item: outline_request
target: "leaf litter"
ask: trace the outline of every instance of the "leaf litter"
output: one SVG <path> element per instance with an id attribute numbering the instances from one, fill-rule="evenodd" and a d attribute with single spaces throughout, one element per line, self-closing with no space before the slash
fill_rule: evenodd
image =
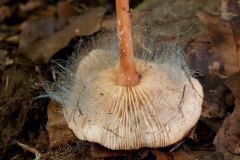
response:
<path id="1" fill-rule="evenodd" d="M 203 1 L 198 4 L 195 0 L 192 4 L 186 2 L 187 6 L 193 5 L 197 8 L 202 5 L 203 10 L 215 15 L 214 17 L 205 12 L 199 14 L 207 29 L 205 29 L 195 13 L 191 13 L 192 17 L 186 17 L 187 13 L 176 13 L 174 9 L 167 7 L 168 3 L 162 3 L 155 5 L 160 2 L 153 0 L 141 6 L 135 13 L 137 20 L 139 16 L 145 23 L 144 15 L 146 15 L 148 24 L 155 31 L 160 32 L 164 30 L 161 26 L 166 26 L 162 24 L 177 24 L 181 34 L 180 38 L 188 58 L 191 69 L 198 69 L 205 78 L 199 81 L 203 81 L 205 96 L 200 126 L 196 132 L 203 143 L 188 141 L 176 151 L 170 153 L 163 149 L 150 149 L 150 152 L 158 159 L 207 159 L 239 159 L 239 136 L 237 136 L 239 131 L 239 117 L 237 113 L 239 113 L 239 58 L 240 56 L 238 50 L 240 34 L 238 27 L 239 22 L 238 17 L 239 13 L 237 9 L 225 8 L 234 5 L 228 5 L 232 1 L 223 1 L 222 3 L 224 8 L 221 19 L 219 15 L 220 1 L 215 1 L 211 2 Z M 34 39 L 35 44 L 33 48 L 37 50 L 36 54 L 31 48 L 31 52 L 24 52 L 23 55 L 29 58 L 34 62 L 39 61 L 48 62 L 51 56 L 63 47 L 68 45 L 70 39 L 77 35 L 76 33 L 70 33 L 68 41 L 62 42 L 59 40 L 64 40 L 61 35 L 68 35 L 69 31 L 63 29 L 44 37 L 38 37 Z M 157 12 L 160 4 L 169 9 L 164 16 L 161 21 L 157 21 L 156 16 L 161 18 L 161 14 Z M 42 50 L 41 46 L 47 46 L 58 38 L 60 43 L 52 50 Z M 101 19 L 96 18 L 97 23 L 95 28 L 88 32 L 84 30 L 83 34 L 89 35 L 99 30 Z M 65 147 L 70 148 L 64 150 L 71 150 L 75 146 L 79 146 L 80 142 L 73 143 L 71 141 L 70 144 L 66 144 Z M 169 28 L 173 31 L 167 39 L 170 40 L 176 38 L 176 33 L 173 28 Z M 63 152 L 64 145 L 59 150 L 55 150 L 59 158 L 65 155 L 58 155 Z M 211 138 L 204 141 L 202 136 L 210 136 Z M 90 147 L 88 144 L 83 151 L 90 151 Z M 69 23 L 66 28 L 74 30 Z M 84 23 L 86 19 L 92 19 L 92 14 L 90 17 L 84 18 Z M 186 26 L 182 26 L 185 22 L 191 22 Z M 231 14 L 227 15 L 228 21 L 225 19 L 226 12 Z M 186 6 L 179 4 L 185 2 L 177 2 L 179 6 Z M 167 13 L 171 13 L 169 17 L 165 17 Z M 164 32 L 162 38 L 167 37 Z M 52 41 L 50 39 L 51 35 L 54 35 Z M 94 151 L 99 151 L 102 153 L 101 148 Z M 71 155 L 66 153 L 65 157 Z M 34 53 L 31 58 L 30 53 Z M 41 54 L 46 52 L 47 51 L 46 55 Z M 77 150 L 71 151 L 77 153 Z M 180 22 L 182 18 L 184 22 Z M 138 24 L 146 24 L 140 23 L 140 19 Z M 207 130 L 204 134 L 203 130 Z M 214 143 L 215 147 L 211 147 Z M 207 38 L 209 34 L 210 39 Z M 51 153 L 47 152 L 46 155 Z M 111 153 L 105 155 L 111 155 Z M 57 33 L 62 31 L 62 33 Z"/>
<path id="2" fill-rule="evenodd" d="M 86 14 L 78 16 L 71 20 L 70 24 L 66 26 L 61 30 L 51 35 L 45 36 L 45 38 L 35 42 L 27 41 L 27 49 L 21 50 L 21 44 L 20 47 L 20 51 L 24 52 L 28 58 L 32 60 L 33 61 L 38 61 L 47 63 L 53 55 L 64 47 L 68 45 L 71 39 L 77 36 L 85 36 L 90 35 L 100 30 L 100 23 L 102 19 L 102 17 L 105 13 L 105 9 L 101 7 L 100 7 L 93 9 L 86 13 Z M 28 29 L 26 29 L 27 31 L 23 30 L 22 34 L 23 36 L 25 32 L 31 36 L 31 31 L 30 34 Z M 54 24 L 51 24 L 46 26 L 54 27 L 56 25 Z M 25 40 L 24 37 L 23 37 L 20 42 L 23 41 L 22 44 Z M 51 19 L 50 23 L 54 23 L 53 19 L 52 21 Z M 40 26 L 35 23 L 33 24 L 38 26 Z M 39 38 L 38 36 L 34 39 Z"/>

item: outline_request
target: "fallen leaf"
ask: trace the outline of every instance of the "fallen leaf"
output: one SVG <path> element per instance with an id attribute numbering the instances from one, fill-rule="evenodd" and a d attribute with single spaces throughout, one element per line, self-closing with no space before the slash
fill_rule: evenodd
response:
<path id="1" fill-rule="evenodd" d="M 143 159 L 148 156 L 149 152 L 149 148 L 141 148 L 139 149 L 135 152 L 133 153 L 135 154 L 142 159 Z"/>
<path id="2" fill-rule="evenodd" d="M 57 10 L 57 9 L 55 5 L 51 5 L 50 4 L 46 5 L 46 8 L 45 9 L 40 11 L 39 14 L 39 16 L 44 16 L 42 17 L 51 16 L 56 16 L 57 12 L 56 14 Z"/>
<path id="3" fill-rule="evenodd" d="M 215 152 L 209 155 L 204 156 L 204 160 L 224 160 L 224 158 L 223 153 L 219 152 Z"/>
<path id="4" fill-rule="evenodd" d="M 156 156 L 156 160 L 169 160 L 168 156 L 162 151 L 154 148 L 155 149 L 150 149 L 150 152 L 154 155 Z"/>
<path id="5" fill-rule="evenodd" d="M 30 21 L 26 22 L 23 26 L 22 33 L 21 32 L 19 47 L 19 51 L 23 53 L 28 52 L 30 52 L 32 46 L 38 39 L 46 37 L 51 35 L 52 34 L 53 34 L 55 26 L 55 18 L 52 16 L 48 17 L 45 17 L 34 21 Z M 32 54 L 34 53 L 29 53 Z"/>
<path id="6" fill-rule="evenodd" d="M 239 127 L 240 119 L 239 115 L 240 109 L 240 105 L 239 101 L 237 102 L 235 102 L 235 107 L 234 112 L 227 117 L 226 118 L 222 126 L 219 131 L 214 140 L 214 144 L 216 145 L 216 151 L 223 153 L 224 157 L 224 159 L 233 159 L 234 156 L 238 154 L 239 156 L 240 152 L 240 146 Z"/>
<path id="7" fill-rule="evenodd" d="M 79 11 L 75 8 L 68 2 L 62 1 L 58 1 L 57 8 L 57 12 L 58 16 L 57 23 L 56 25 L 58 29 L 60 29 L 65 26 L 66 22 L 67 24 L 68 18 L 69 18 L 75 15 L 79 15 Z"/>
<path id="8" fill-rule="evenodd" d="M 46 127 L 47 130 L 49 135 L 50 145 L 51 149 L 56 149 L 62 146 L 66 146 L 66 144 L 70 144 L 76 141 L 77 141 L 77 139 L 75 135 L 73 133 L 68 127 L 67 123 L 63 115 L 63 110 L 56 102 L 52 101 L 49 102 L 47 113 L 48 117 L 48 121 Z"/>
<path id="9" fill-rule="evenodd" d="M 41 6 L 42 5 L 44 5 L 44 1 L 27 1 L 27 3 L 23 4 L 24 3 L 20 3 L 19 6 L 20 11 L 24 12 L 28 12 L 33 10 Z"/>
<path id="10" fill-rule="evenodd" d="M 240 114 L 240 72 L 238 72 L 227 79 L 226 83 L 229 88 L 232 92 L 235 97 L 236 98 L 234 111 L 227 117 L 226 117 L 222 126 L 215 138 L 214 141 L 215 146 L 216 144 L 216 151 L 219 152 L 223 153 L 224 157 L 224 159 L 234 159 L 235 156 L 240 154 L 240 134 L 239 130 L 240 118 L 239 112 Z"/>
<path id="11" fill-rule="evenodd" d="M 81 16 L 76 17 L 72 22 L 59 32 L 55 33 L 49 37 L 43 39 L 34 43 L 32 43 L 28 50 L 26 52 L 26 56 L 33 61 L 39 61 L 47 63 L 53 55 L 59 51 L 61 49 L 67 46 L 71 39 L 76 36 L 85 36 L 90 35 L 100 30 L 101 28 L 100 22 L 102 21 L 102 18 L 106 11 L 106 9 L 101 7 L 97 7 L 92 9 L 88 12 Z"/>
<path id="12" fill-rule="evenodd" d="M 239 5 L 238 6 L 238 1 L 236 0 L 222 0 L 222 9 L 221 18 L 227 20 L 231 20 L 235 17 L 238 17 L 240 12 Z"/>
<path id="13" fill-rule="evenodd" d="M 104 157 L 108 157 L 123 156 L 128 156 L 130 155 L 135 151 L 137 150 L 112 150 L 104 147 L 96 143 L 92 143 L 91 150 L 91 155 L 96 158 Z"/>
<path id="14" fill-rule="evenodd" d="M 188 152 L 183 150 L 179 150 L 176 152 L 164 152 L 158 149 L 150 149 L 150 152 L 154 155 L 156 156 L 156 160 L 190 160 L 203 159 L 203 157 L 210 154 L 210 153 L 214 153 L 212 151 L 198 150 L 190 150 L 189 154 Z"/>
<path id="15" fill-rule="evenodd" d="M 227 79 L 226 83 L 232 92 L 235 97 L 235 107 L 234 112 L 230 115 L 231 119 L 229 121 L 230 126 L 229 128 L 229 132 L 226 138 L 228 143 L 227 144 L 227 150 L 232 153 L 235 154 L 240 154 L 240 130 L 239 132 L 240 126 L 240 114 L 239 116 L 240 110 L 240 72 L 238 72 L 238 73 L 232 76 L 228 79 Z"/>
<path id="16" fill-rule="evenodd" d="M 225 116 L 226 105 L 222 101 L 225 97 L 225 91 L 227 88 L 225 84 L 224 85 L 224 81 L 220 75 L 224 75 L 223 63 L 221 57 L 215 52 L 209 49 L 205 50 L 207 48 L 202 45 L 195 45 L 190 47 L 193 49 L 191 50 L 187 53 L 187 59 L 189 63 L 190 68 L 192 69 L 196 69 L 200 71 L 200 75 L 202 75 L 203 76 L 198 79 L 202 82 L 204 91 L 204 100 L 202 108 L 201 121 L 203 121 L 210 129 L 216 133 L 217 133 L 220 128 L 222 125 L 223 120 L 222 120 Z"/>
<path id="17" fill-rule="evenodd" d="M 239 102 L 240 98 L 240 72 L 237 73 L 227 79 L 226 83 L 227 85 L 230 89 L 234 95 L 237 101 L 238 100 Z"/>
<path id="18" fill-rule="evenodd" d="M 211 41 L 212 49 L 212 50 L 220 55 L 223 60 L 225 72 L 227 77 L 231 76 L 231 75 L 240 71 L 240 51 L 238 48 L 240 45 L 240 43 L 235 43 L 237 42 L 235 41 L 240 39 L 240 28 L 238 27 L 234 27 L 230 24 L 233 22 L 226 21 L 221 19 L 217 17 L 213 17 L 213 16 L 207 13 L 202 12 L 198 14 L 199 18 L 203 21 L 209 33 Z M 234 33 L 238 33 L 239 34 L 234 34 Z"/>
<path id="19" fill-rule="evenodd" d="M 4 6 L 0 6 L 0 22 L 2 22 L 6 19 L 4 18 L 9 18 L 12 14 L 12 12 L 9 6 L 2 5 Z"/>

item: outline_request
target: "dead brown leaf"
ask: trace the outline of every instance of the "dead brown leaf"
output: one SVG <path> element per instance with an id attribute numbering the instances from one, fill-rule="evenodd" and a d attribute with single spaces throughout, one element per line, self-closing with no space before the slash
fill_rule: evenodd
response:
<path id="1" fill-rule="evenodd" d="M 216 153 L 222 153 L 222 155 L 216 154 L 212 154 L 205 157 L 205 159 L 214 159 L 218 158 L 231 159 L 237 158 L 235 154 L 240 154 L 240 147 L 239 140 L 240 142 L 239 131 L 239 127 L 240 119 L 238 115 L 240 111 L 238 102 L 235 102 L 235 108 L 233 113 L 226 117 L 222 126 L 219 131 L 217 130 L 216 126 L 222 125 L 212 118 L 225 118 L 225 112 L 228 106 L 224 106 L 224 101 L 219 101 L 219 100 L 228 98 L 223 95 L 224 89 L 221 87 L 225 87 L 222 83 L 219 87 L 215 80 L 215 85 L 217 90 L 211 90 L 205 95 L 205 99 L 209 99 L 203 105 L 203 114 L 202 120 L 212 129 L 216 132 L 218 131 L 214 141 L 214 143 L 216 146 Z M 238 50 L 239 46 L 240 33 L 239 28 L 237 25 L 239 22 L 238 18 L 231 21 L 226 21 L 221 19 L 217 17 L 214 17 L 206 13 L 200 13 L 198 16 L 203 20 L 209 33 L 211 41 L 212 47 L 213 52 L 218 53 L 221 57 L 223 59 L 223 63 L 226 75 L 230 78 L 226 81 L 228 82 L 235 73 L 239 72 L 240 68 L 240 51 Z M 219 64 L 217 61 L 208 66 L 209 71 L 212 75 L 216 75 L 215 70 L 219 69 Z M 232 90 L 238 88 L 240 88 L 239 84 L 234 86 L 227 83 L 227 86 Z M 208 113 L 212 113 L 209 115 L 211 119 L 206 119 Z M 234 93 L 236 97 L 237 92 Z M 219 155 L 220 157 L 216 156 Z"/>
<path id="2" fill-rule="evenodd" d="M 226 83 L 232 92 L 235 97 L 236 98 L 234 111 L 227 117 L 226 117 L 222 126 L 215 138 L 214 143 L 216 146 L 216 151 L 223 153 L 224 157 L 224 159 L 233 159 L 237 157 L 235 156 L 240 154 L 240 134 L 239 130 L 240 118 L 239 112 L 240 114 L 240 72 L 237 72 L 239 73 L 233 75 L 227 79 Z M 239 155 L 238 158 L 240 158 Z"/>
<path id="3" fill-rule="evenodd" d="M 226 83 L 229 88 L 230 88 L 236 99 L 237 100 L 239 101 L 240 99 L 240 72 L 237 73 L 227 79 Z"/>
<path id="4" fill-rule="evenodd" d="M 204 156 L 204 160 L 224 160 L 224 158 L 223 153 L 219 152 L 215 152 L 209 155 Z"/>
<path id="5" fill-rule="evenodd" d="M 46 128 L 48 132 L 50 141 L 50 145 L 51 149 L 56 149 L 67 144 L 69 144 L 77 140 L 76 136 L 73 133 L 68 127 L 67 123 L 63 115 L 63 110 L 56 102 L 52 101 L 51 101 L 48 106 L 47 115 L 48 113 L 48 121 L 46 127 Z"/>
<path id="6" fill-rule="evenodd" d="M 211 50 L 210 49 L 206 50 L 207 49 L 205 45 L 194 42 L 193 41 L 194 45 L 190 44 L 189 43 L 189 48 L 191 48 L 191 50 L 187 53 L 187 57 L 189 64 L 190 68 L 199 70 L 200 74 L 201 75 L 199 76 L 204 75 L 198 79 L 202 82 L 204 89 L 204 100 L 202 108 L 201 121 L 203 121 L 210 129 L 216 133 L 217 133 L 222 124 L 222 120 L 225 116 L 226 106 L 221 99 L 224 100 L 225 96 L 225 91 L 227 88 L 221 75 L 224 75 L 223 63 L 221 58 L 218 54 Z M 209 45 L 208 42 L 206 45 Z"/>
<path id="7" fill-rule="evenodd" d="M 240 119 L 239 115 L 240 109 L 240 105 L 239 101 L 237 102 L 235 102 L 235 107 L 234 112 L 227 117 L 224 122 L 223 125 L 216 136 L 214 140 L 214 144 L 216 145 L 216 151 L 219 152 L 223 153 L 224 157 L 224 159 L 233 159 L 233 157 L 236 157 L 236 154 L 240 155 L 240 146 L 239 127 Z"/>
<path id="8" fill-rule="evenodd" d="M 224 67 L 227 78 L 228 77 L 237 72 L 240 71 L 240 50 L 238 49 L 239 45 L 239 44 L 235 41 L 240 39 L 240 34 L 235 34 L 233 33 L 238 33 L 240 32 L 240 28 L 238 27 L 234 27 L 230 24 L 233 23 L 228 21 L 223 20 L 218 17 L 214 17 L 211 15 L 207 13 L 202 12 L 198 14 L 199 18 L 203 21 L 209 33 L 209 35 L 211 39 L 211 43 L 213 51 L 219 54 L 222 58 L 224 63 Z"/>
<path id="9" fill-rule="evenodd" d="M 97 158 L 104 157 L 108 157 L 123 156 L 128 156 L 132 154 L 135 150 L 112 150 L 104 147 L 96 143 L 92 143 L 91 150 L 91 154 L 92 156 Z"/>
<path id="10" fill-rule="evenodd" d="M 156 160 L 169 160 L 168 156 L 162 151 L 154 148 L 149 150 L 151 151 L 150 152 L 154 155 L 156 156 Z"/>
<path id="11" fill-rule="evenodd" d="M 30 21 L 26 22 L 23 26 L 22 33 L 21 32 L 19 47 L 19 51 L 24 53 L 27 52 L 27 53 L 30 52 L 32 45 L 36 43 L 38 39 L 46 37 L 51 35 L 52 34 L 53 34 L 55 26 L 55 18 L 52 16 L 48 17 L 45 17 L 34 21 Z M 28 54 L 34 54 L 32 53 L 34 52 L 30 53 Z"/>
<path id="12" fill-rule="evenodd" d="M 20 11 L 24 12 L 28 12 L 33 10 L 41 6 L 42 4 L 43 6 L 45 2 L 43 1 L 28 1 L 28 2 L 24 4 L 22 3 L 19 4 L 19 7 Z"/>
<path id="13" fill-rule="evenodd" d="M 2 22 L 6 19 L 4 18 L 9 18 L 11 16 L 12 12 L 10 7 L 8 6 L 2 5 L 4 6 L 0 6 L 0 22 Z"/>
<path id="14" fill-rule="evenodd" d="M 231 20 L 235 17 L 238 17 L 240 12 L 240 10 L 238 4 L 238 0 L 222 0 L 222 9 L 221 18 L 227 20 Z"/>
<path id="15" fill-rule="evenodd" d="M 70 22 L 70 25 L 68 25 L 63 29 L 59 32 L 55 33 L 49 37 L 45 38 L 41 40 L 31 44 L 26 52 L 26 56 L 33 61 L 39 61 L 47 63 L 53 55 L 61 49 L 67 46 L 71 39 L 76 36 L 85 36 L 90 35 L 100 30 L 101 28 L 100 22 L 102 21 L 102 18 L 106 11 L 106 9 L 102 7 L 98 7 L 90 10 L 88 12 L 81 16 L 76 17 L 73 21 Z"/>
<path id="16" fill-rule="evenodd" d="M 79 13 L 76 8 L 75 8 L 68 2 L 63 1 L 59 1 L 57 5 L 57 11 L 58 17 L 56 27 L 57 25 L 57 29 L 61 29 L 63 26 L 64 28 L 64 26 L 68 20 L 68 18 L 69 18 L 75 15 L 79 15 Z"/>
<path id="17" fill-rule="evenodd" d="M 150 151 L 152 154 L 156 156 L 156 160 L 190 160 L 203 159 L 203 157 L 210 154 L 211 153 L 212 153 L 211 151 L 199 150 L 195 151 L 197 150 L 191 150 L 188 152 L 183 150 L 179 150 L 176 152 L 164 152 L 158 149 L 150 149 Z"/>

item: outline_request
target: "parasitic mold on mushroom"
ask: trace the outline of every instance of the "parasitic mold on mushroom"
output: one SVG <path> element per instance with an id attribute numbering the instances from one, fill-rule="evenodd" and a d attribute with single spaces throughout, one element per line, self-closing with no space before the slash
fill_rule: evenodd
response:
<path id="1" fill-rule="evenodd" d="M 153 49 L 151 45 L 146 47 L 156 52 L 150 58 L 149 54 L 146 50 L 142 50 L 134 59 L 130 20 L 128 0 L 116 0 L 117 10 L 118 32 L 118 42 L 112 38 L 109 43 L 102 44 L 99 48 L 92 50 L 88 55 L 81 59 L 79 57 L 79 63 L 69 64 L 59 76 L 60 81 L 56 82 L 54 91 L 46 90 L 51 98 L 59 102 L 64 107 L 64 115 L 69 127 L 80 140 L 85 140 L 98 143 L 110 149 L 117 150 L 129 150 L 144 147 L 154 148 L 167 146 L 175 143 L 183 139 L 197 122 L 201 113 L 203 98 L 203 92 L 201 84 L 194 78 L 190 74 L 181 49 L 178 47 L 177 43 L 170 44 L 165 42 L 160 50 Z"/>

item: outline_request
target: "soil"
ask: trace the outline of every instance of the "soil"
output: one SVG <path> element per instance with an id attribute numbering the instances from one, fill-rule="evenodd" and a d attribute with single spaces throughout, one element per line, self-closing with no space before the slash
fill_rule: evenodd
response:
<path id="1" fill-rule="evenodd" d="M 7 55 L 1 60 L 0 64 L 5 64 L 6 60 L 6 57 L 15 60 L 14 63 L 9 66 L 2 66 L 1 70 L 0 97 L 0 118 L 1 116 L 0 123 L 0 139 L 1 143 L 0 150 L 1 159 L 10 159 L 16 156 L 19 157 L 16 159 L 31 159 L 35 156 L 25 152 L 24 152 L 20 146 L 18 146 L 16 142 L 27 142 L 30 144 L 36 144 L 37 137 L 44 131 L 44 126 L 47 122 L 46 111 L 46 106 L 48 103 L 48 99 L 34 100 L 35 96 L 36 98 L 42 91 L 33 87 L 33 83 L 34 79 L 38 76 L 34 66 L 31 62 L 24 57 L 19 56 L 16 54 L 17 50 L 16 46 L 14 46 L 7 44 L 1 44 L 0 49 L 3 51 L 7 51 Z"/>

